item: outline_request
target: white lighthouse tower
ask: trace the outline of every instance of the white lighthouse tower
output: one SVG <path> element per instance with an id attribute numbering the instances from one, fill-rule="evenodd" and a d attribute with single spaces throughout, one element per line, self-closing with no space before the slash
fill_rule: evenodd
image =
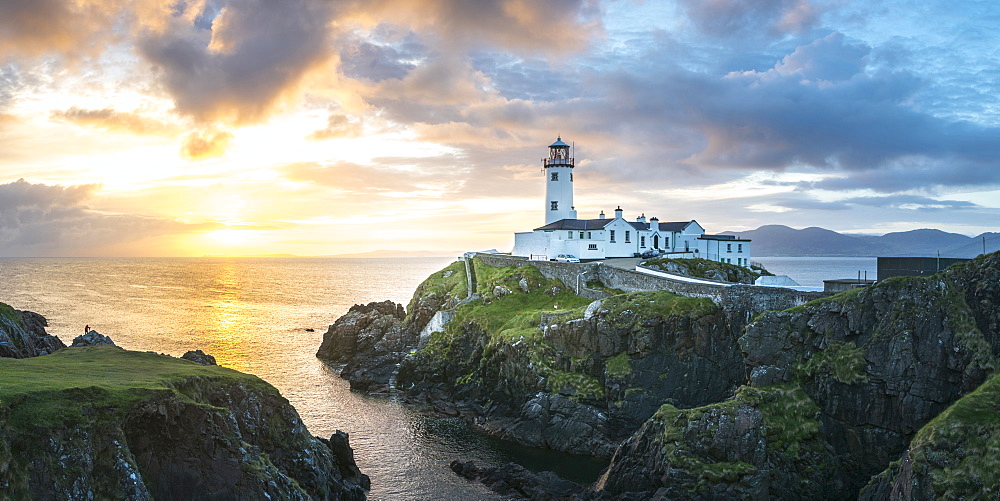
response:
<path id="1" fill-rule="evenodd" d="M 577 214 L 573 204 L 573 174 L 574 160 L 571 156 L 570 147 L 558 137 L 556 142 L 549 145 L 549 156 L 542 160 L 546 178 L 545 219 L 545 225 L 564 219 L 576 219 Z"/>

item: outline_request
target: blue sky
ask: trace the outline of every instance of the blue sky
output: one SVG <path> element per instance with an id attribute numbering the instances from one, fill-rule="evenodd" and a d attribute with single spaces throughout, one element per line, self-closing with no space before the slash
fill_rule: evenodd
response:
<path id="1" fill-rule="evenodd" d="M 629 219 L 644 214 L 664 221 L 698 219 L 710 232 L 751 229 L 769 223 L 876 234 L 930 227 L 971 235 L 997 230 L 1000 210 L 1000 50 L 995 42 L 1000 6 L 990 2 L 733 1 L 427 0 L 322 1 L 208 0 L 186 1 L 14 0 L 0 4 L 0 255 L 171 255 L 287 253 L 321 255 L 385 248 L 447 250 L 511 247 L 512 233 L 540 226 L 544 200 L 539 160 L 557 135 L 576 145 L 576 205 L 582 219 L 621 206 Z"/>

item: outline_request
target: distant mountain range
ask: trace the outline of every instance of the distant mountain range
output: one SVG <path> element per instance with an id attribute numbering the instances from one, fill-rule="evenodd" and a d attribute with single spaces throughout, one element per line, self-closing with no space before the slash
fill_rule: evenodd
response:
<path id="1" fill-rule="evenodd" d="M 879 236 L 844 234 L 818 227 L 795 229 L 781 225 L 765 225 L 755 230 L 722 233 L 752 239 L 752 256 L 910 256 L 915 257 L 936 256 L 939 251 L 941 257 L 971 258 L 983 253 L 984 240 L 987 253 L 1000 250 L 1000 233 L 990 232 L 973 237 L 934 229 L 920 229 L 902 232 L 894 232 Z"/>

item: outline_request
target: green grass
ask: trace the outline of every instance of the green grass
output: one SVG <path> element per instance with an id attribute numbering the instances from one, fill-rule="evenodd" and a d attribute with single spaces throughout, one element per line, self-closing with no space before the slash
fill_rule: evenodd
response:
<path id="1" fill-rule="evenodd" d="M 542 313 L 562 313 L 569 312 L 588 305 L 591 300 L 578 296 L 565 288 L 560 281 L 545 278 L 537 269 L 531 266 L 513 267 L 490 267 L 475 259 L 476 273 L 478 280 L 478 293 L 491 298 L 488 304 L 484 301 L 474 301 L 456 309 L 452 324 L 459 325 L 463 322 L 475 322 L 499 341 L 515 341 L 522 336 L 528 338 L 535 337 L 542 333 L 539 329 Z M 498 284 L 512 292 L 498 298 L 492 298 L 493 290 Z M 528 293 L 522 292 L 520 285 L 522 279 L 528 284 Z M 549 293 L 553 288 L 560 291 L 553 295 Z"/>
<path id="2" fill-rule="evenodd" d="M 939 499 L 963 499 L 967 498 L 994 499 L 1000 494 L 1000 477 L 996 473 L 1000 467 L 1000 376 L 995 376 L 974 391 L 964 396 L 918 431 L 910 445 L 910 455 L 916 467 L 928 468 L 932 486 Z"/>
<path id="3" fill-rule="evenodd" d="M 867 381 L 865 350 L 851 342 L 830 342 L 826 349 L 815 354 L 808 360 L 798 366 L 798 371 L 802 374 L 811 377 L 821 374 L 830 374 L 834 380 L 846 384 L 851 384 Z"/>
<path id="4" fill-rule="evenodd" d="M 414 304 L 418 298 L 432 294 L 446 295 L 461 299 L 465 298 L 468 294 L 468 288 L 465 265 L 464 261 L 455 261 L 446 267 L 432 274 L 419 285 L 415 291 L 407 308 L 408 314 L 413 311 Z"/>
<path id="5" fill-rule="evenodd" d="M 277 392 L 272 387 L 255 376 L 216 366 L 202 366 L 186 360 L 150 353 L 126 351 L 111 345 L 64 349 L 48 355 L 24 359 L 0 358 L 0 416 L 8 414 L 8 424 L 17 427 L 68 425 L 92 421 L 95 410 L 105 410 L 113 414 L 127 411 L 131 405 L 146 399 L 152 394 L 158 393 L 182 395 L 177 387 L 190 377 L 221 379 L 253 386 L 267 392 Z"/>
<path id="6" fill-rule="evenodd" d="M 611 358 L 606 361 L 606 375 L 610 378 L 622 379 L 628 376 L 633 372 L 627 352 L 624 351 L 616 356 Z"/>
<path id="7" fill-rule="evenodd" d="M 605 393 L 605 388 L 599 379 L 585 374 L 549 369 L 546 372 L 549 391 L 553 393 L 558 393 L 566 389 L 571 389 L 575 391 L 574 399 L 585 398 L 590 398 L 599 399 L 604 397 Z"/>
<path id="8" fill-rule="evenodd" d="M 718 307 L 708 298 L 698 298 L 681 296 L 667 291 L 659 290 L 655 291 L 643 291 L 614 296 L 603 300 L 602 308 L 609 310 L 609 316 L 613 318 L 627 311 L 645 315 L 658 314 L 665 318 L 676 315 L 693 314 L 697 316 L 717 311 Z"/>
<path id="9" fill-rule="evenodd" d="M 14 308 L 4 303 L 0 302 L 0 317 L 5 318 L 14 323 L 20 325 L 20 317 Z"/>
<path id="10" fill-rule="evenodd" d="M 741 387 L 733 398 L 725 401 L 689 409 L 679 409 L 666 403 L 654 414 L 654 418 L 662 422 L 664 429 L 661 440 L 671 462 L 691 471 L 697 476 L 701 476 L 715 461 L 707 457 L 700 457 L 691 451 L 686 430 L 689 422 L 707 419 L 716 424 L 725 416 L 735 416 L 743 405 L 759 408 L 763 418 L 762 432 L 767 440 L 769 453 L 795 460 L 803 446 L 819 433 L 818 406 L 798 385 L 782 385 L 759 388 Z M 713 437 L 694 437 L 706 443 L 712 443 Z"/>

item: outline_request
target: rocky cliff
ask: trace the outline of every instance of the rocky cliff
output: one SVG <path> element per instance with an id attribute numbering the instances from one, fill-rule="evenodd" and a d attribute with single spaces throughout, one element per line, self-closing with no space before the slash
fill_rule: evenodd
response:
<path id="1" fill-rule="evenodd" d="M 990 387 L 974 391 L 994 374 L 1000 347 L 1000 255 L 994 253 L 930 277 L 898 278 L 782 311 L 766 312 L 739 326 L 710 300 L 683 297 L 660 291 L 619 294 L 596 302 L 580 298 L 529 266 L 503 268 L 474 263 L 476 290 L 472 300 L 458 304 L 456 291 L 465 277 L 445 285 L 442 274 L 431 277 L 421 288 L 447 298 L 451 322 L 413 345 L 404 343 L 395 382 L 407 399 L 437 413 L 461 415 L 495 435 L 524 444 L 614 458 L 591 494 L 597 498 L 795 498 L 854 499 L 862 488 L 870 500 L 901 491 L 918 499 L 994 487 L 977 455 L 990 450 L 993 421 L 960 409 L 989 407 Z M 388 325 L 411 329 L 411 342 L 423 325 L 397 308 L 367 306 L 367 312 Z M 451 279 L 465 270 L 455 265 Z M 419 290 L 411 305 L 422 302 Z"/>
<path id="2" fill-rule="evenodd" d="M 854 499 L 874 474 L 879 476 L 865 491 L 871 500 L 896 492 L 899 499 L 931 499 L 949 492 L 970 493 L 984 484 L 981 468 L 990 463 L 975 456 L 988 446 L 988 431 L 995 409 L 978 415 L 961 409 L 989 408 L 990 385 L 970 394 L 993 373 L 996 365 L 1000 269 L 1000 255 L 993 254 L 928 278 L 898 278 L 780 312 L 765 313 L 749 325 L 739 342 L 749 374 L 749 384 L 729 400 L 693 409 L 663 408 L 620 447 L 598 487 L 611 495 L 640 490 L 649 495 L 659 491 L 678 497 L 699 498 L 737 497 L 750 498 L 816 496 L 828 499 Z M 957 471 L 980 473 L 957 482 Z"/>
<path id="3" fill-rule="evenodd" d="M 20 359 L 0 358 L 0 499 L 128 499 L 132 500 L 209 499 L 298 499 L 363 500 L 370 482 L 357 468 L 345 434 L 339 432 L 326 441 L 310 435 L 295 410 L 274 388 L 256 377 L 213 365 L 206 365 L 162 355 L 126 351 L 111 345 L 62 349 L 46 355 Z"/>
<path id="4" fill-rule="evenodd" d="M 57 337 L 49 335 L 45 330 L 47 322 L 44 317 L 34 312 L 17 310 L 6 304 L 0 302 L 0 357 L 15 358 L 27 358 L 51 353 L 66 346 Z"/>
<path id="5" fill-rule="evenodd" d="M 609 458 L 617 445 L 665 403 L 688 407 L 721 400 L 747 379 L 735 335 L 722 311 L 707 299 L 686 298 L 661 291 L 624 294 L 596 302 L 571 294 L 560 281 L 545 278 L 533 267 L 491 267 L 476 261 L 476 295 L 465 301 L 465 268 L 460 262 L 430 277 L 417 291 L 406 315 L 400 306 L 382 302 L 355 306 L 329 329 L 318 355 L 346 365 L 342 373 L 360 390 L 389 384 L 393 363 L 400 363 L 394 380 L 408 400 L 440 414 L 464 416 L 492 434 L 524 444 Z M 450 321 L 437 332 L 420 334 L 435 312 L 450 308 Z"/>

